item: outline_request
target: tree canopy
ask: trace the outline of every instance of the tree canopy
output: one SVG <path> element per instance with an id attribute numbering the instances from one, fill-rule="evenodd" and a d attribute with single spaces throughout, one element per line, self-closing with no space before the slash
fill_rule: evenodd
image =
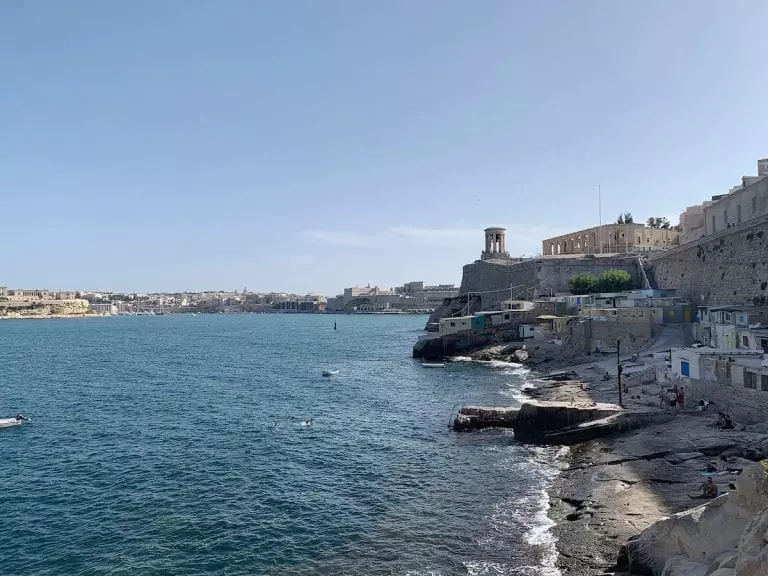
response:
<path id="1" fill-rule="evenodd" d="M 671 224 L 666 217 L 651 217 L 647 220 L 647 224 L 649 228 L 663 229 L 667 229 L 671 228 Z"/>

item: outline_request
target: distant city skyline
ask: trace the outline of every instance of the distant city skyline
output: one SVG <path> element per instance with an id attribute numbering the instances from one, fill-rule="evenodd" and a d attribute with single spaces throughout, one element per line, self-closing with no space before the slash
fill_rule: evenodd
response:
<path id="1" fill-rule="evenodd" d="M 576 2 L 518 3 L 496 0 L 475 4 L 454 0 L 360 4 L 348 0 L 208 3 L 180 1 L 115 3 L 44 1 L 0 4 L 0 116 L 0 187 L 4 245 L 2 283 L 11 286 L 146 292 L 200 290 L 214 286 L 333 295 L 349 285 L 372 283 L 387 287 L 414 280 L 459 284 L 463 265 L 480 257 L 485 226 L 506 226 L 508 251 L 514 256 L 539 253 L 542 240 L 598 224 L 597 186 L 601 187 L 603 224 L 628 211 L 639 221 L 659 215 L 675 221 L 684 209 L 730 189 L 755 171 L 755 159 L 768 157 L 764 62 L 768 3 L 757 0 L 719 1 Z"/>

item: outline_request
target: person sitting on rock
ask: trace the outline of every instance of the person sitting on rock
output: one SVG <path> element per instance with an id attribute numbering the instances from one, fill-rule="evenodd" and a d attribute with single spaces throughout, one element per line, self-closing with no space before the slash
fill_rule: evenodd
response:
<path id="1" fill-rule="evenodd" d="M 728 470 L 728 463 L 726 458 L 723 454 L 721 456 L 718 462 L 717 461 L 716 470 L 718 472 L 727 472 Z"/>
<path id="2" fill-rule="evenodd" d="M 701 494 L 694 496 L 689 496 L 693 499 L 709 499 L 716 498 L 718 494 L 718 488 L 711 476 L 706 479 L 701 485 L 700 488 Z"/>
<path id="3" fill-rule="evenodd" d="M 726 414 L 722 412 L 718 412 L 718 417 L 715 426 L 724 429 L 733 429 L 733 424 L 731 418 Z"/>

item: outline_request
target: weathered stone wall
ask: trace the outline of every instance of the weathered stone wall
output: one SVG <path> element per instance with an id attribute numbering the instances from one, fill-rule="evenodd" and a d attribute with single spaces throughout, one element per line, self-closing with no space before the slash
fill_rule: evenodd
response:
<path id="1" fill-rule="evenodd" d="M 564 338 L 564 343 L 582 353 L 588 353 L 593 352 L 597 349 L 607 352 L 616 350 L 617 341 L 621 341 L 621 352 L 633 352 L 640 349 L 650 340 L 652 333 L 652 324 L 650 320 L 624 321 L 620 322 L 616 319 L 611 318 L 606 320 L 598 320 L 592 319 L 581 321 L 572 321 L 568 324 L 567 333 Z"/>
<path id="2" fill-rule="evenodd" d="M 714 412 L 713 416 L 719 411 L 725 412 L 731 416 L 735 424 L 753 424 L 766 421 L 766 414 L 768 414 L 768 392 L 757 389 L 746 388 L 736 385 L 729 386 L 703 380 L 698 380 L 683 378 L 679 382 L 685 389 L 685 402 L 687 408 L 693 408 L 702 398 L 715 403 L 709 410 Z"/>
<path id="3" fill-rule="evenodd" d="M 707 305 L 736 305 L 759 306 L 768 304 L 768 215 L 703 238 L 697 241 L 649 258 L 646 264 L 653 286 L 660 289 L 676 289 L 678 294 L 698 304 Z"/>
<path id="4" fill-rule="evenodd" d="M 472 293 L 481 295 L 483 310 L 494 309 L 499 302 L 510 298 L 531 300 L 538 296 L 551 295 L 558 293 L 569 292 L 568 280 L 573 276 L 586 273 L 598 275 L 606 271 L 618 269 L 628 271 L 638 287 L 641 282 L 641 273 L 638 259 L 634 256 L 574 256 L 572 257 L 545 257 L 514 263 L 499 261 L 476 261 L 464 266 L 460 294 Z"/>

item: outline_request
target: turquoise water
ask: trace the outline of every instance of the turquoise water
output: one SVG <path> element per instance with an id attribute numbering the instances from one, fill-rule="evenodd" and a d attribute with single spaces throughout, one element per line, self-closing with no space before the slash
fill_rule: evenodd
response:
<path id="1" fill-rule="evenodd" d="M 0 321 L 0 418 L 24 412 L 34 421 L 17 429 L 0 430 L 0 508 L 4 521 L 0 549 L 4 574 L 552 574 L 552 545 L 547 532 L 543 490 L 552 474 L 551 452 L 517 446 L 508 432 L 457 434 L 448 429 L 448 420 L 458 404 L 473 402 L 509 404 L 529 377 L 521 368 L 492 369 L 459 363 L 443 369 L 422 368 L 410 358 L 411 347 L 423 327 L 425 317 L 274 315 L 199 315 L 66 320 Z M 322 369 L 341 370 L 334 378 L 321 378 Z M 294 419 L 314 418 L 313 427 L 299 426 Z"/>

